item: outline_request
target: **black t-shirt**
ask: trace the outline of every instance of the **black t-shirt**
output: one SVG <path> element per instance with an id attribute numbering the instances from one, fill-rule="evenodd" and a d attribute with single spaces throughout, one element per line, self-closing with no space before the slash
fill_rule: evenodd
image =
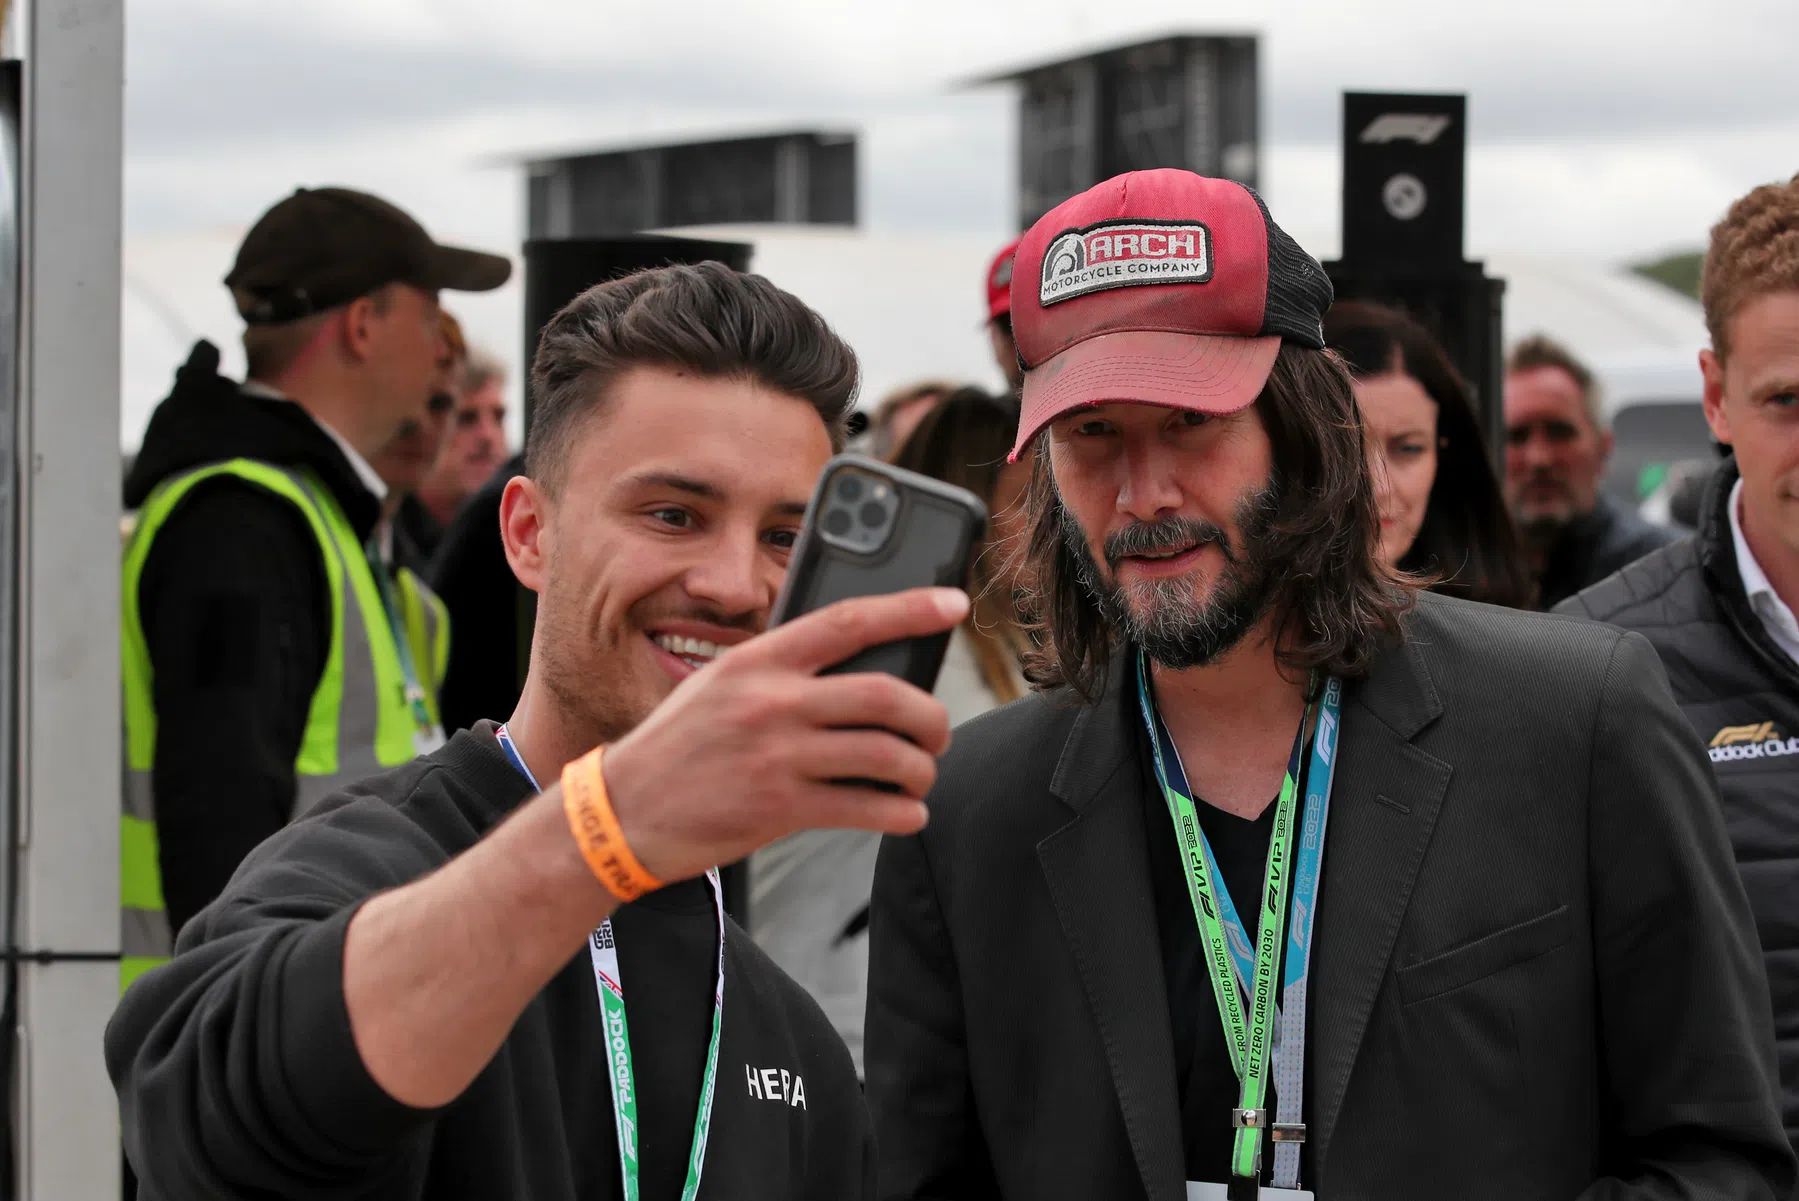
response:
<path id="1" fill-rule="evenodd" d="M 1184 1154 L 1188 1180 L 1223 1183 L 1229 1175 L 1233 1138 L 1230 1113 L 1240 1102 L 1240 1083 L 1234 1072 L 1186 881 L 1185 870 L 1167 805 L 1154 786 L 1154 765 L 1146 734 L 1143 740 L 1144 773 L 1153 786 L 1144 792 L 1143 807 L 1152 891 L 1156 910 L 1173 1039 L 1178 1094 L 1181 1099 Z M 1272 802 L 1254 822 L 1242 819 L 1196 799 L 1199 820 L 1222 877 L 1250 937 L 1254 940 L 1258 896 L 1265 876 L 1267 853 L 1277 808 Z M 1265 1135 L 1262 1157 L 1263 1182 L 1270 1182 L 1273 1161 L 1272 1141 Z M 1278 1102 L 1271 1080 L 1264 1105 L 1272 1113 Z M 1302 1146 L 1301 1185 L 1306 1181 L 1310 1164 Z"/>

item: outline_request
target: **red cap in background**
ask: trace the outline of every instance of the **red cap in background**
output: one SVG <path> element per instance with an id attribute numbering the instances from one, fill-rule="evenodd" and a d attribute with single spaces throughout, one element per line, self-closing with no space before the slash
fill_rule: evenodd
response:
<path id="1" fill-rule="evenodd" d="M 989 263 L 986 275 L 986 291 L 989 323 L 1011 312 L 1011 287 L 1014 271 L 1014 259 L 1022 238 L 1014 239 L 1001 249 Z"/>

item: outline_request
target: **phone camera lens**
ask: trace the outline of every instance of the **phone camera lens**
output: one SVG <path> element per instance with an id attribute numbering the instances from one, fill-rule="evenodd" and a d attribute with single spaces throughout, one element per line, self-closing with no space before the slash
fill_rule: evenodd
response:
<path id="1" fill-rule="evenodd" d="M 870 502 L 863 505 L 860 510 L 860 518 L 863 525 L 872 528 L 879 528 L 885 525 L 889 517 L 889 510 L 881 504 Z"/>
<path id="2" fill-rule="evenodd" d="M 823 520 L 823 528 L 829 534 L 840 537 L 849 534 L 853 527 L 853 521 L 848 511 L 841 509 L 833 509 L 826 514 Z"/>
<path id="3" fill-rule="evenodd" d="M 860 498 L 863 490 L 863 481 L 855 475 L 845 475 L 840 480 L 836 489 L 839 497 L 846 502 L 854 502 Z"/>

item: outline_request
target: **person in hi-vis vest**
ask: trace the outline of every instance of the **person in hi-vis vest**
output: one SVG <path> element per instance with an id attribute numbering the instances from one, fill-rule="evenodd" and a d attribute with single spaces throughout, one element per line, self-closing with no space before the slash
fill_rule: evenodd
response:
<path id="1" fill-rule="evenodd" d="M 320 797 L 441 741 L 432 693 L 420 677 L 440 666 L 441 613 L 413 581 L 372 569 L 369 549 L 387 487 L 369 462 L 428 412 L 446 353 L 436 293 L 497 288 L 511 273 L 507 258 L 438 245 L 410 215 L 373 196 L 341 188 L 299 189 L 265 213 L 247 235 L 225 281 L 244 320 L 247 379 L 241 384 L 220 374 L 217 348 L 199 342 L 152 417 L 125 486 L 125 504 L 138 518 L 125 550 L 122 601 L 125 769 L 121 838 L 122 985 L 167 958 L 175 931 L 218 894 L 245 854 Z"/>
<path id="2" fill-rule="evenodd" d="M 440 744 L 445 731 L 441 707 L 441 689 L 449 661 L 451 621 L 447 606 L 422 577 L 427 564 L 427 553 L 409 534 L 403 511 L 440 455 L 448 436 L 469 354 L 461 324 L 448 311 L 440 310 L 439 324 L 444 350 L 425 415 L 408 423 L 370 463 L 386 487 L 381 516 L 368 542 L 370 563 L 387 608 L 392 626 L 405 633 L 399 644 L 402 671 L 410 687 L 415 685 L 434 733 L 426 741 Z"/>

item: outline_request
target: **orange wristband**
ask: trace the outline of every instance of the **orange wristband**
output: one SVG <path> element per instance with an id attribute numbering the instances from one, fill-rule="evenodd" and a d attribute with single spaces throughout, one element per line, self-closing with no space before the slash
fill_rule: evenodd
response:
<path id="1" fill-rule="evenodd" d="M 592 872 L 610 892 L 626 903 L 663 885 L 643 867 L 630 849 L 609 800 L 601 768 L 603 746 L 566 765 L 561 778 L 565 811 L 575 840 Z"/>

